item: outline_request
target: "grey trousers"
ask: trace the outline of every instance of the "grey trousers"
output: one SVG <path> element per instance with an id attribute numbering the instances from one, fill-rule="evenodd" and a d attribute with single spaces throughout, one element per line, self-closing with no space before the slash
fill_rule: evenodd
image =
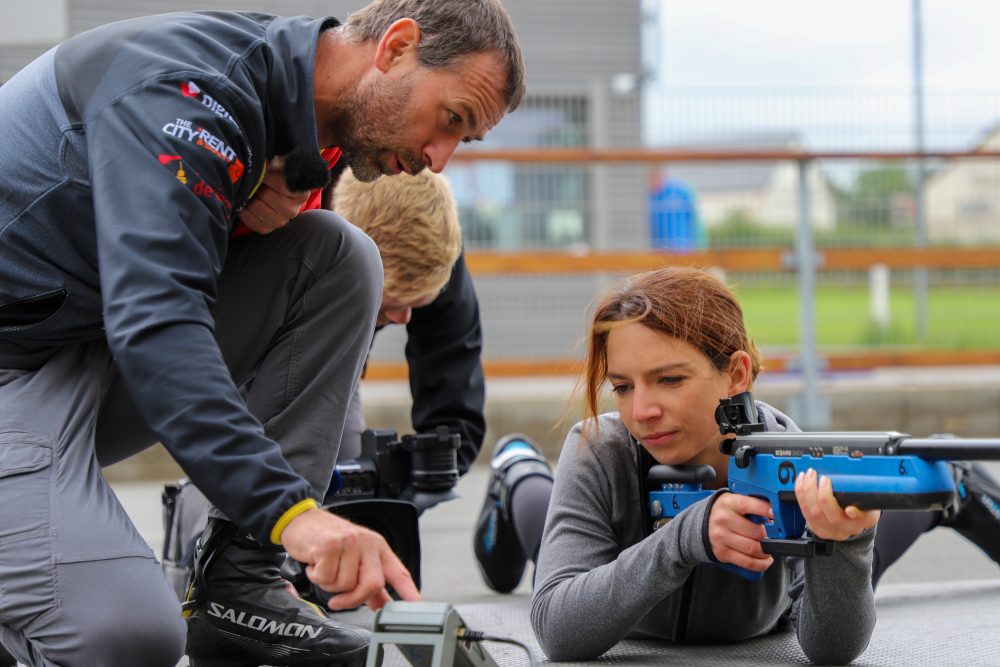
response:
<path id="1" fill-rule="evenodd" d="M 99 469 L 144 449 L 156 441 L 133 406 L 103 341 L 64 348 L 37 371 L 0 370 L 0 574 L 0 642 L 27 665 L 174 667 L 184 650 L 185 630 L 177 600 L 148 545 L 136 531 Z M 278 441 L 290 465 L 314 485 L 320 498 L 330 480 L 348 405 L 368 350 L 381 293 L 381 265 L 375 245 L 357 229 L 326 210 L 302 214 L 280 233 L 236 239 L 230 248 L 215 309 L 217 340 L 236 382 L 244 388 L 249 409 L 262 421 L 269 436 Z"/>
<path id="2" fill-rule="evenodd" d="M 363 406 L 361 398 L 361 390 L 359 386 L 352 396 L 348 407 L 341 445 L 338 455 L 338 462 L 358 457 L 362 454 L 361 437 L 362 432 L 368 428 L 363 412 Z"/>

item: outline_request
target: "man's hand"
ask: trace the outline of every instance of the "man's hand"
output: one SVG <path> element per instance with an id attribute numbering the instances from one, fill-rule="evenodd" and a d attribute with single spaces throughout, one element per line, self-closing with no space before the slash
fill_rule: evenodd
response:
<path id="1" fill-rule="evenodd" d="M 813 468 L 804 473 L 800 473 L 796 479 L 795 490 L 797 500 L 808 527 L 813 534 L 822 539 L 837 541 L 843 541 L 876 524 L 880 516 L 880 510 L 863 511 L 853 506 L 843 509 L 834 497 L 831 479 L 827 476 L 817 480 L 817 473 Z"/>
<path id="2" fill-rule="evenodd" d="M 733 493 L 724 493 L 715 500 L 710 513 L 708 533 L 714 556 L 721 562 L 729 563 L 751 571 L 762 572 L 768 569 L 773 563 L 773 558 L 763 552 L 760 541 L 767 537 L 765 527 L 748 519 L 745 515 L 758 515 L 773 520 L 773 512 L 768 502 L 762 499 Z"/>
<path id="3" fill-rule="evenodd" d="M 310 195 L 309 191 L 301 192 L 293 192 L 289 190 L 284 177 L 284 159 L 276 155 L 268 164 L 264 179 L 240 216 L 240 221 L 253 231 L 262 234 L 268 234 L 287 225 L 290 220 L 298 215 L 301 208 Z"/>
<path id="4" fill-rule="evenodd" d="M 363 603 L 373 610 L 378 610 L 391 600 L 386 588 L 388 583 L 403 600 L 420 601 L 420 595 L 408 571 L 390 548 L 382 536 L 319 508 L 307 510 L 291 521 L 281 534 L 282 543 L 289 555 L 304 564 L 308 579 L 325 591 L 334 593 L 327 605 L 332 609 L 351 609 Z"/>

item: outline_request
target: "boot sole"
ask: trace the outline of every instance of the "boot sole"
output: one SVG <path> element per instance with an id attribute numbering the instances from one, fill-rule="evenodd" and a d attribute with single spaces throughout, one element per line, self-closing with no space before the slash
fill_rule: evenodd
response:
<path id="1" fill-rule="evenodd" d="M 264 667 L 255 662 L 249 663 L 228 661 L 190 659 L 189 663 L 190 667 Z M 317 667 L 352 667 L 355 665 L 365 663 L 339 663 L 326 663 L 322 665 L 317 664 Z"/>
<path id="2" fill-rule="evenodd" d="M 257 661 L 248 662 L 240 660 L 235 661 L 229 660 L 189 658 L 189 667 L 266 667 Z M 365 649 L 360 661 L 353 659 L 347 662 L 340 661 L 334 662 L 296 662 L 295 665 L 308 665 L 311 667 L 358 667 L 365 664 L 367 653 Z M 382 664 L 380 659 L 377 664 Z"/>
<path id="3" fill-rule="evenodd" d="M 248 655 L 248 651 L 235 640 L 229 638 L 222 632 L 200 618 L 190 618 L 188 624 L 188 641 L 198 637 L 203 644 L 198 651 L 202 656 L 188 654 L 190 667 L 289 667 L 365 667 L 369 644 L 334 656 L 317 656 L 282 658 L 264 658 Z"/>

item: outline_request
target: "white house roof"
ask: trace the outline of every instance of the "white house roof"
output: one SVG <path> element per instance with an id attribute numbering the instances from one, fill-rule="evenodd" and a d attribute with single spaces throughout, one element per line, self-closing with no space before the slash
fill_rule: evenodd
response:
<path id="1" fill-rule="evenodd" d="M 664 181 L 668 179 L 679 181 L 700 192 L 713 192 L 757 190 L 765 187 L 775 167 L 775 162 L 764 161 L 758 162 L 714 163 L 672 163 L 664 166 L 660 172 Z M 686 150 L 784 150 L 797 147 L 800 143 L 798 133 L 791 131 L 765 131 L 761 132 L 721 136 L 700 142 L 668 145 L 662 148 Z"/>

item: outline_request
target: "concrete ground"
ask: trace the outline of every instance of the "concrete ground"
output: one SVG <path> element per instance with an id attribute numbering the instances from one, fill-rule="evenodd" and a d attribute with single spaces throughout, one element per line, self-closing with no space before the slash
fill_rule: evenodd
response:
<path id="1" fill-rule="evenodd" d="M 1000 366 L 972 367 L 893 368 L 823 374 L 819 384 L 821 396 L 829 403 L 831 424 L 810 430 L 899 431 L 921 437 L 937 433 L 952 433 L 964 437 L 1000 438 Z M 580 411 L 570 408 L 575 379 L 569 376 L 488 379 L 485 412 L 487 445 L 477 462 L 485 464 L 492 443 L 505 434 L 520 432 L 532 437 L 551 460 L 556 460 L 568 427 L 577 420 Z M 411 432 L 409 387 L 405 381 L 363 381 L 361 391 L 366 419 L 372 427 L 394 429 L 401 434 Z M 105 470 L 108 479 L 116 482 L 180 476 L 181 471 L 162 447 L 157 446 Z M 754 389 L 755 396 L 794 416 L 795 398 L 802 391 L 802 379 L 793 373 L 762 373 Z"/>
<path id="2" fill-rule="evenodd" d="M 949 529 L 939 529 L 925 535 L 884 577 L 877 594 L 880 621 L 870 647 L 854 664 L 869 665 L 996 665 L 1000 664 L 1000 569 L 991 559 Z M 488 468 L 478 465 L 456 487 L 460 497 L 426 512 L 421 520 L 423 596 L 427 600 L 452 602 L 471 628 L 513 637 L 531 646 L 540 661 L 543 657 L 532 637 L 527 617 L 530 594 L 530 565 L 524 580 L 512 595 L 496 595 L 482 583 L 472 552 L 471 535 L 481 505 L 489 475 Z M 708 665 L 733 664 L 804 664 L 804 659 L 789 632 L 729 647 L 671 647 L 649 642 L 624 642 L 601 660 L 642 665 L 673 663 Z M 115 482 L 115 489 L 137 526 L 159 555 L 162 545 L 159 482 Z M 491 653 L 500 665 L 527 665 L 523 652 L 511 646 L 489 644 Z M 348 619 L 362 624 L 371 623 L 371 613 L 361 609 Z M 1000 476 L 1000 463 L 987 464 Z"/>

